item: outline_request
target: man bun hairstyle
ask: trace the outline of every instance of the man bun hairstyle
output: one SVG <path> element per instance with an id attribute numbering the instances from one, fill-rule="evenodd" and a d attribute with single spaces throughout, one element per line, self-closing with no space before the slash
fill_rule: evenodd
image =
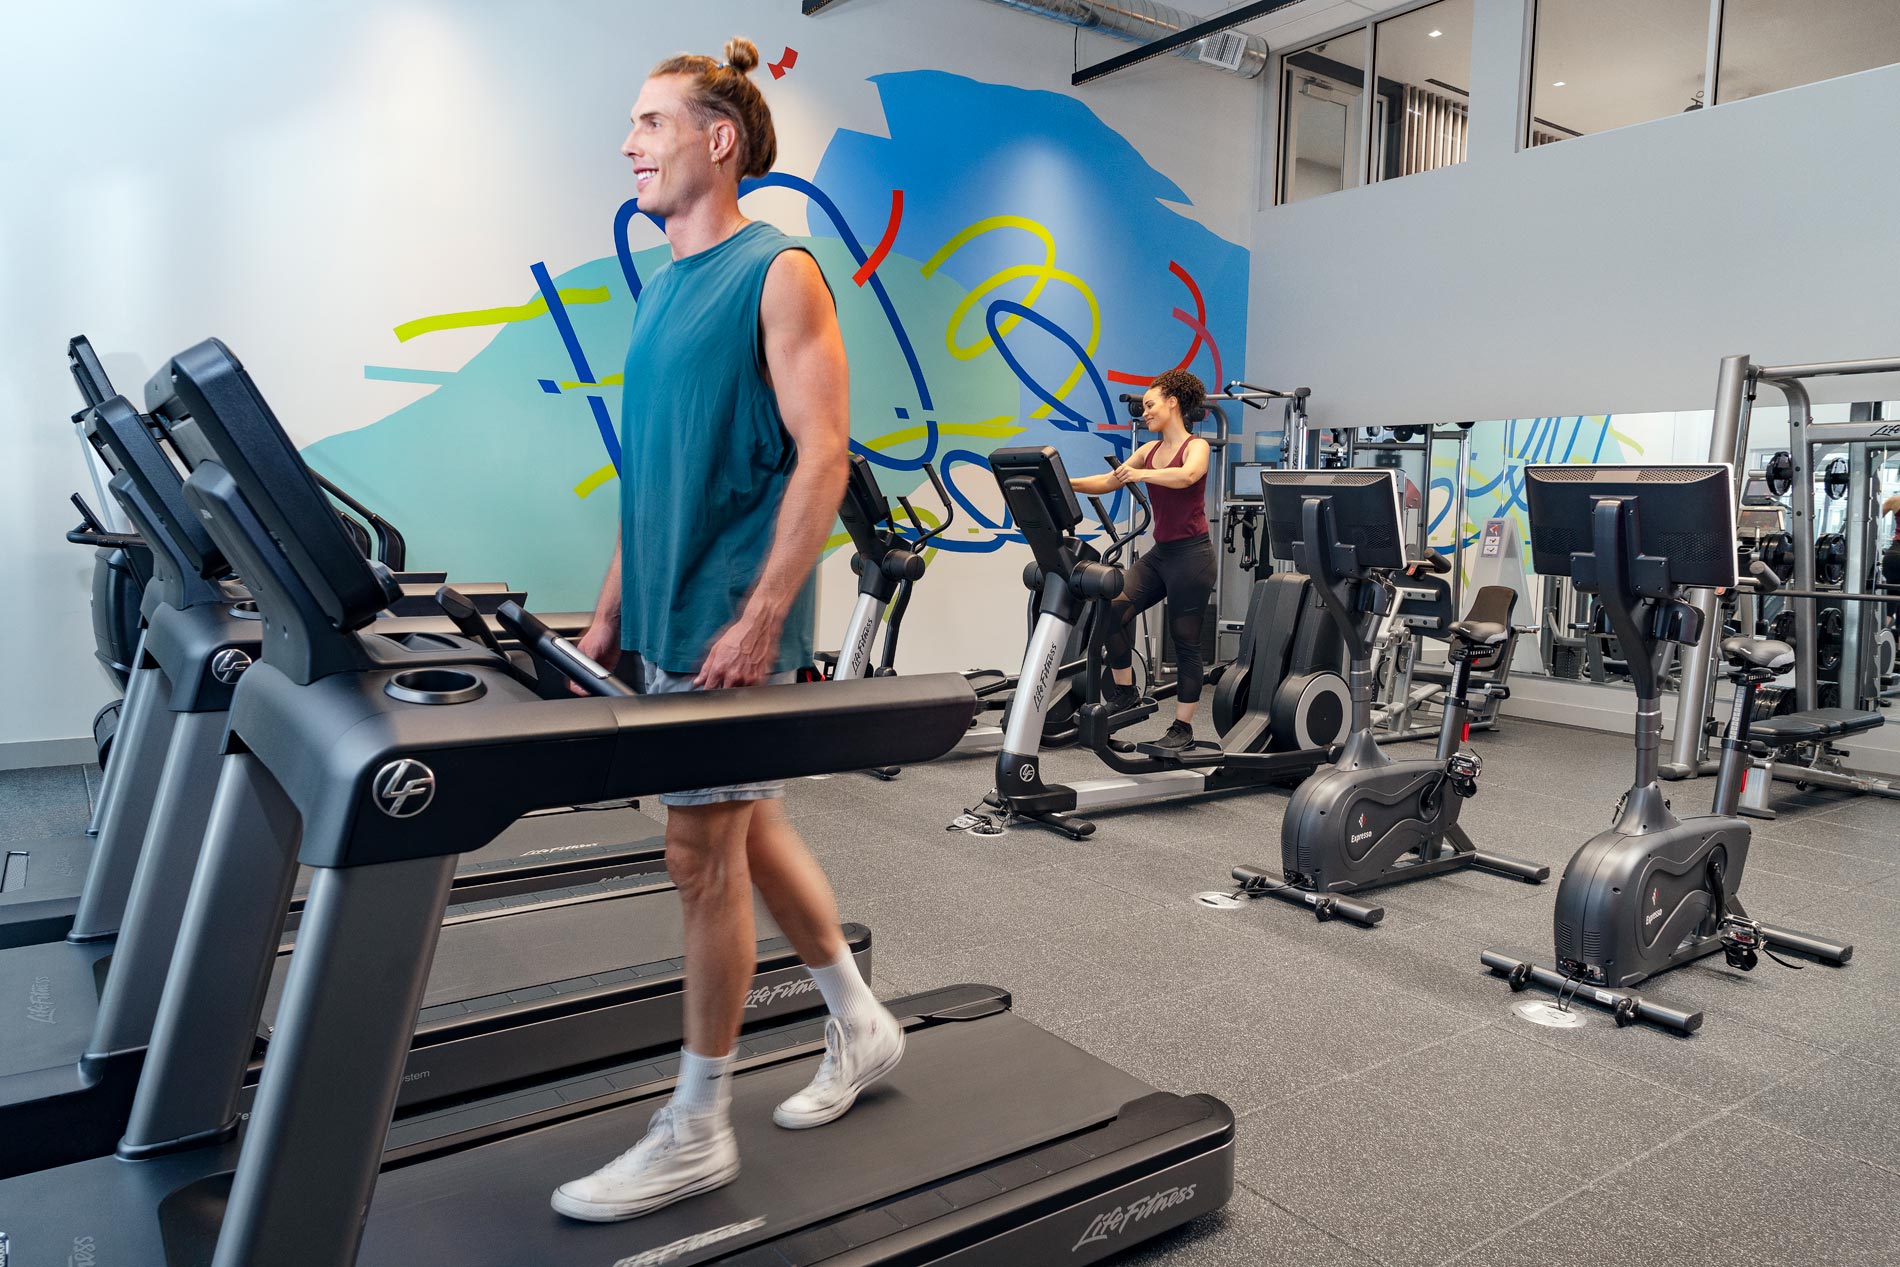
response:
<path id="1" fill-rule="evenodd" d="M 1206 415 L 1206 390 L 1202 380 L 1188 370 L 1176 368 L 1168 370 L 1153 380 L 1150 387 L 1174 399 L 1185 421 L 1189 423 L 1197 422 Z"/>
<path id="2" fill-rule="evenodd" d="M 769 107 L 748 74 L 760 64 L 760 51 L 751 40 L 736 36 L 725 43 L 723 63 L 701 55 L 681 53 L 656 65 L 649 76 L 678 75 L 690 80 L 688 102 L 700 126 L 710 126 L 717 118 L 732 122 L 737 132 L 735 151 L 741 177 L 761 177 L 770 172 L 776 160 L 776 135 Z"/>

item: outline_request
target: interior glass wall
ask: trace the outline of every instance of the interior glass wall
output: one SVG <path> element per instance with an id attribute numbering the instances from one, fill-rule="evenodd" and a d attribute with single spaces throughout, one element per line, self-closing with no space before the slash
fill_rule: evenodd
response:
<path id="1" fill-rule="evenodd" d="M 1717 101 L 1729 102 L 1900 62 L 1900 2 L 1886 0 L 1726 0 L 1722 7 Z"/>
<path id="2" fill-rule="evenodd" d="M 1282 70 L 1277 203 L 1290 203 L 1360 184 L 1359 142 L 1362 129 L 1362 102 L 1369 34 L 1363 27 L 1285 56 Z"/>
<path id="3" fill-rule="evenodd" d="M 1441 0 L 1379 23 L 1374 28 L 1375 68 L 1370 176 L 1374 182 L 1465 162 L 1467 155 L 1472 14 L 1475 0 Z"/>
<path id="4" fill-rule="evenodd" d="M 1527 145 L 1534 147 L 1702 107 L 1711 7 L 1709 0 L 1538 0 L 1535 13 Z"/>

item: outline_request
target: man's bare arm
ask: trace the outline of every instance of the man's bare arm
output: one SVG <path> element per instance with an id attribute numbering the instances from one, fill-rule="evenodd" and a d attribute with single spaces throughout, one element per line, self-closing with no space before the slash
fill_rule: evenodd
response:
<path id="1" fill-rule="evenodd" d="M 622 564 L 620 543 L 617 539 L 590 625 L 577 644 L 581 652 L 610 669 L 616 665 L 620 652 L 620 634 L 622 619 Z"/>

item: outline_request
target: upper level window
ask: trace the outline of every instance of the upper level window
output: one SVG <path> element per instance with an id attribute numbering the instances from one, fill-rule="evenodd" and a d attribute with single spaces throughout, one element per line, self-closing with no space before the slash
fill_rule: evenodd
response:
<path id="1" fill-rule="evenodd" d="M 1377 181 L 1462 163 L 1467 155 L 1472 19 L 1474 0 L 1441 0 L 1376 24 L 1374 30 L 1375 68 L 1370 178 Z"/>
<path id="2" fill-rule="evenodd" d="M 1360 183 L 1359 145 L 1362 128 L 1362 103 L 1368 45 L 1367 31 L 1362 28 L 1284 56 L 1282 63 L 1278 186 L 1277 203 L 1292 203 Z"/>
<path id="3" fill-rule="evenodd" d="M 1710 0 L 1538 0 L 1535 11 L 1528 144 L 1535 146 L 1671 115 L 1701 106 L 1709 36 Z"/>
<path id="4" fill-rule="evenodd" d="M 1723 0 L 1716 100 L 1728 102 L 1900 62 L 1900 3 L 1891 0 Z"/>

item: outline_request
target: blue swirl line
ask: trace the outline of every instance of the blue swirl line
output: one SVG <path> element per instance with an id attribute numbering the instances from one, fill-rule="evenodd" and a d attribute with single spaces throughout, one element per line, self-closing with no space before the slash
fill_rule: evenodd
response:
<path id="1" fill-rule="evenodd" d="M 985 316 L 987 328 L 997 350 L 1021 382 L 1034 394 L 1073 425 L 1054 420 L 1054 425 L 1066 430 L 1088 432 L 1091 426 L 1089 419 L 1043 387 L 1016 358 L 1001 335 L 998 324 L 999 312 L 1015 315 L 1045 330 L 1068 348 L 1085 368 L 1099 396 L 1103 409 L 1102 421 L 1113 423 L 1114 412 L 1105 382 L 1088 354 L 1075 338 L 1051 320 L 1025 305 L 1006 299 L 996 299 L 988 306 Z"/>

